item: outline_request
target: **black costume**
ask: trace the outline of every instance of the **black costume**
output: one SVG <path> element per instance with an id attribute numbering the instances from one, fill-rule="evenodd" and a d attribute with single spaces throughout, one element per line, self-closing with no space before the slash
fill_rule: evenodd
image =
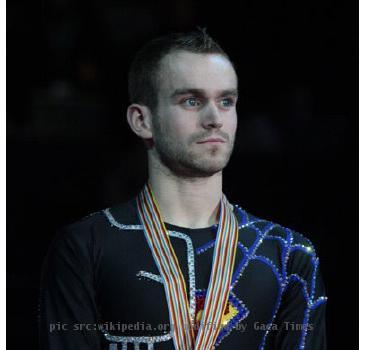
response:
<path id="1" fill-rule="evenodd" d="M 95 213 L 61 230 L 53 242 L 44 265 L 40 299 L 40 341 L 42 349 L 62 350 L 147 349 L 174 349 L 170 328 L 168 311 L 162 279 L 158 272 L 138 218 L 135 199 L 118 206 Z M 224 325 L 219 334 L 215 347 L 221 349 L 289 349 L 301 349 L 322 350 L 326 348 L 325 313 L 326 299 L 314 247 L 304 236 L 274 223 L 254 217 L 235 205 L 234 210 L 240 226 L 238 245 L 229 298 L 224 317 Z M 215 236 L 217 225 L 201 229 L 188 229 L 165 223 L 186 283 L 187 292 L 194 314 L 198 315 L 203 306 L 210 275 Z"/>

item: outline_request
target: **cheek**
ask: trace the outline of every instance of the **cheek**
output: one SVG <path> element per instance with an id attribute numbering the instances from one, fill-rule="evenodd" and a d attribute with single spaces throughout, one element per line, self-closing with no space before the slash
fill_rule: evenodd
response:
<path id="1" fill-rule="evenodd" d="M 171 108 L 168 115 L 167 122 L 167 128 L 172 136 L 178 139 L 183 139 L 189 136 L 196 131 L 198 116 L 194 116 L 192 113 L 188 113 L 184 112 L 177 108 Z"/>
<path id="2" fill-rule="evenodd" d="M 187 124 L 182 121 L 181 122 L 172 117 L 163 120 L 160 126 L 159 130 L 159 137 L 171 144 L 175 144 L 177 145 L 181 143 L 186 138 L 188 133 L 186 131 L 186 125 Z"/>
<path id="3" fill-rule="evenodd" d="M 226 126 L 226 130 L 231 133 L 235 133 L 237 128 L 237 117 L 236 113 L 234 113 L 227 119 Z"/>

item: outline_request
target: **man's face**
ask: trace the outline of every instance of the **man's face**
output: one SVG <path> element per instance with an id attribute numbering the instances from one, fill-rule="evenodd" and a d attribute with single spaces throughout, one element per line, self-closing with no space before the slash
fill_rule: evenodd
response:
<path id="1" fill-rule="evenodd" d="M 210 176 L 222 170 L 228 162 L 233 149 L 237 124 L 236 103 L 238 95 L 237 88 L 237 77 L 231 64 L 224 56 L 217 54 L 197 54 L 184 51 L 177 51 L 164 57 L 161 62 L 159 80 L 158 103 L 157 112 L 152 116 L 153 136 L 156 155 L 162 163 L 178 176 L 191 177 L 205 177 Z"/>

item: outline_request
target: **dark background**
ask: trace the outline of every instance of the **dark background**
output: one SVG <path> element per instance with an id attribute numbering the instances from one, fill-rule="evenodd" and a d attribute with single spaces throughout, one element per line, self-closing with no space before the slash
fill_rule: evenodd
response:
<path id="1" fill-rule="evenodd" d="M 236 65 L 240 81 L 239 124 L 236 149 L 224 176 L 224 190 L 231 202 L 239 204 L 249 212 L 304 233 L 316 246 L 328 295 L 328 333 L 329 349 L 358 348 L 358 22 L 358 2 L 329 0 L 311 1 L 286 1 L 196 2 L 187 0 L 169 1 L 54 0 L 50 1 L 8 1 L 7 8 L 7 230 L 7 328 L 9 349 L 37 349 L 37 302 L 41 264 L 56 228 L 77 220 L 87 214 L 129 198 L 138 191 L 146 179 L 145 156 L 142 144 L 129 130 L 125 117 L 127 104 L 127 69 L 136 49 L 147 40 L 170 31 L 190 30 L 197 25 L 207 27 L 208 31 L 227 51 Z"/>

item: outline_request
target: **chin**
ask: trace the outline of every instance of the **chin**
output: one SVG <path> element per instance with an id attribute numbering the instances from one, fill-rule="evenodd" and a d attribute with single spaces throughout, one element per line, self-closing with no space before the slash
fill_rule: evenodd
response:
<path id="1" fill-rule="evenodd" d="M 168 167 L 169 167 L 172 172 L 178 176 L 186 178 L 205 178 L 210 177 L 222 171 L 227 164 L 227 161 L 221 162 L 215 162 L 209 161 L 211 162 L 203 161 L 199 162 L 194 162 L 170 163 Z"/>
<path id="2" fill-rule="evenodd" d="M 203 154 L 179 152 L 159 152 L 160 161 L 176 175 L 187 178 L 210 177 L 222 171 L 228 163 L 231 153 L 229 152 L 222 152 L 213 154 L 207 153 Z"/>
<path id="3" fill-rule="evenodd" d="M 220 160 L 214 160 L 216 161 L 208 160 L 210 161 L 205 160 L 198 163 L 193 164 L 190 169 L 198 175 L 202 176 L 203 177 L 208 177 L 220 172 L 225 168 L 228 163 L 228 159 L 222 159 Z"/>

